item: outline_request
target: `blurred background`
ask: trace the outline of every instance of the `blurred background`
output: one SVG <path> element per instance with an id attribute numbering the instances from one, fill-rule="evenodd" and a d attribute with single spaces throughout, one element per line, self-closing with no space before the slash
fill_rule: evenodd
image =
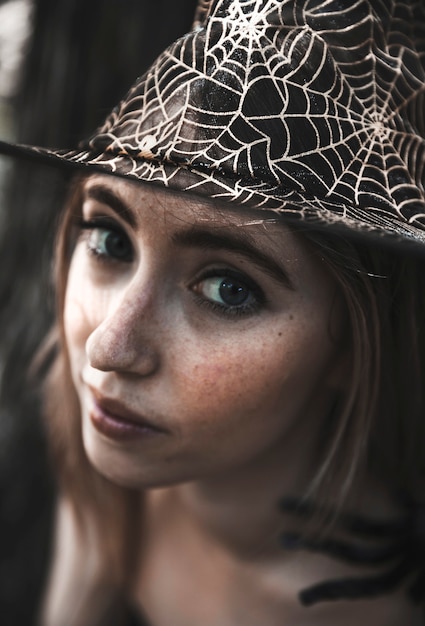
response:
<path id="1" fill-rule="evenodd" d="M 63 201 L 67 182 L 64 176 L 51 169 L 0 157 L 0 550 L 0 623 L 4 626 L 34 625 L 46 574 L 50 550 L 56 484 L 48 461 L 38 391 L 28 383 L 26 371 L 54 316 L 54 298 L 50 284 L 52 243 L 56 221 Z M 13 0 L 0 0 L 0 139 L 52 147 L 75 147 L 80 139 L 91 134 L 125 93 L 135 78 L 143 73 L 163 48 L 190 29 L 197 0 Z"/>

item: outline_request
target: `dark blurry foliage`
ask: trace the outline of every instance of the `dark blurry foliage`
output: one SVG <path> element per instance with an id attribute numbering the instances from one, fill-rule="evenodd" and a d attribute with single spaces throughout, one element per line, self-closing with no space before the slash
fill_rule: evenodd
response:
<path id="1" fill-rule="evenodd" d="M 53 319 L 54 299 L 50 280 L 52 245 L 55 225 L 63 200 L 67 181 L 54 170 L 16 161 L 8 184 L 5 205 L 1 207 L 0 258 L 0 366 L 5 368 L 2 378 L 0 416 L 0 621 L 2 625 L 30 625 L 35 622 L 37 608 L 45 579 L 51 540 L 54 493 L 54 478 L 48 463 L 37 389 L 28 383 L 26 369 Z M 90 134 L 123 95 L 135 78 L 143 72 L 162 49 L 190 28 L 197 0 L 36 0 L 35 5 L 34 28 L 15 105 L 18 138 L 19 142 L 58 147 L 74 147 L 80 139 Z"/>

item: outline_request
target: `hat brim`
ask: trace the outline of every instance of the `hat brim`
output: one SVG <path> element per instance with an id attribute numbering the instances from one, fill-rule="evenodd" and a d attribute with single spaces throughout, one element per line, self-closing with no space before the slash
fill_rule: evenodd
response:
<path id="1" fill-rule="evenodd" d="M 349 237 L 367 239 L 397 248 L 402 244 L 410 244 L 411 249 L 425 253 L 425 231 L 410 222 L 400 223 L 385 211 L 375 207 L 350 206 L 313 197 L 302 197 L 290 190 L 262 181 L 255 182 L 238 177 L 231 180 L 217 171 L 205 170 L 185 164 L 140 157 L 136 158 L 126 154 L 96 153 L 85 150 L 58 150 L 0 141 L 0 154 L 33 161 L 65 170 L 71 173 L 103 173 L 158 186 L 174 191 L 190 193 L 205 199 L 216 200 L 266 212 L 274 218 L 297 223 L 303 229 L 331 230 Z"/>

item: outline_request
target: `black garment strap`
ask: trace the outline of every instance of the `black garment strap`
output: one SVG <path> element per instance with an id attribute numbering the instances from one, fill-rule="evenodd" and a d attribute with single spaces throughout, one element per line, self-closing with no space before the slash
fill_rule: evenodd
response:
<path id="1" fill-rule="evenodd" d="M 352 538 L 353 542 L 336 540 L 331 538 L 315 539 L 296 532 L 283 532 L 280 538 L 282 547 L 288 550 L 305 550 L 322 553 L 339 560 L 352 564 L 379 568 L 379 573 L 364 577 L 351 577 L 325 581 L 301 591 L 299 595 L 300 602 L 307 607 L 322 601 L 349 599 L 370 598 L 389 593 L 404 584 L 412 601 L 419 604 L 425 602 L 425 504 L 403 497 L 404 513 L 393 520 L 378 521 L 355 515 L 343 514 L 338 518 L 337 530 L 342 530 Z M 292 498 L 283 498 L 279 504 L 281 511 L 308 520 L 316 510 L 315 504 Z M 382 570 L 383 564 L 387 568 Z"/>

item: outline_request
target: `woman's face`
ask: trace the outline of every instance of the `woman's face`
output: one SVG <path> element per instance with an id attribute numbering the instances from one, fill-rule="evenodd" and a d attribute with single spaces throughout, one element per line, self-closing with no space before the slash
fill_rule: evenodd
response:
<path id="1" fill-rule="evenodd" d="M 313 256 L 301 239 L 279 223 L 250 223 L 243 211 L 219 210 L 193 199 L 107 176 L 95 175 L 84 183 L 83 215 L 80 234 L 71 263 L 65 301 L 64 322 L 73 381 L 81 404 L 83 440 L 89 459 L 101 473 L 119 484 L 144 487 L 165 485 L 190 480 L 206 480 L 258 465 L 274 454 L 289 460 L 294 452 L 288 448 L 295 432 L 317 432 L 329 412 L 341 372 L 342 307 L 335 285 L 318 257 Z"/>

